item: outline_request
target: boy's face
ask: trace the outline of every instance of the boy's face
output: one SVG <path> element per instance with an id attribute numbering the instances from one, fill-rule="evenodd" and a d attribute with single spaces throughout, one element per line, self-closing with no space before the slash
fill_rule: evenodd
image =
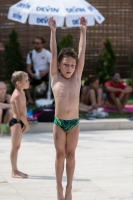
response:
<path id="1" fill-rule="evenodd" d="M 6 85 L 4 83 L 0 83 L 0 96 L 3 97 L 5 96 L 6 92 Z"/>
<path id="2" fill-rule="evenodd" d="M 19 81 L 17 82 L 17 86 L 21 88 L 22 89 L 28 89 L 30 84 L 29 79 L 29 77 L 27 76 L 25 76 L 23 77 L 21 82 Z"/>
<path id="3" fill-rule="evenodd" d="M 90 86 L 95 89 L 97 89 L 99 86 L 99 79 L 96 80 L 92 83 L 90 83 Z"/>
<path id="4" fill-rule="evenodd" d="M 72 76 L 75 70 L 76 66 L 76 60 L 74 58 L 70 57 L 64 57 L 58 65 L 58 68 L 63 76 L 68 79 Z"/>

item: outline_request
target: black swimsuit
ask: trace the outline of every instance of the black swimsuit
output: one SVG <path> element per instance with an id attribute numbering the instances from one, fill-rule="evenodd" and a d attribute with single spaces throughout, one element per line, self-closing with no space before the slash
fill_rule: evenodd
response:
<path id="1" fill-rule="evenodd" d="M 13 126 L 15 124 L 20 124 L 21 126 L 21 130 L 24 126 L 24 123 L 22 121 L 15 118 L 12 118 L 9 123 L 9 127 Z"/>

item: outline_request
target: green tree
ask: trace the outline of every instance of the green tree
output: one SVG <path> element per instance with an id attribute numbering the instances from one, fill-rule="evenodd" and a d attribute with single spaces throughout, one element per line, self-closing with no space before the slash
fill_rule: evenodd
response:
<path id="1" fill-rule="evenodd" d="M 3 56 L 3 71 L 6 76 L 7 79 L 10 79 L 13 72 L 16 71 L 23 71 L 24 69 L 24 63 L 22 55 L 20 48 L 20 45 L 18 41 L 18 36 L 17 32 L 13 29 L 9 36 L 9 40 L 7 44 L 5 46 L 5 50 Z"/>
<path id="2" fill-rule="evenodd" d="M 58 53 L 60 52 L 62 48 L 69 47 L 73 47 L 74 46 L 73 37 L 71 34 L 67 34 L 67 35 L 62 37 L 60 41 L 60 42 L 57 43 L 57 47 Z"/>
<path id="3" fill-rule="evenodd" d="M 96 65 L 96 72 L 99 78 L 101 84 L 103 84 L 110 79 L 110 77 L 111 73 L 115 70 L 116 56 L 111 43 L 109 38 L 107 37 L 103 42 L 103 46 L 97 60 Z"/>

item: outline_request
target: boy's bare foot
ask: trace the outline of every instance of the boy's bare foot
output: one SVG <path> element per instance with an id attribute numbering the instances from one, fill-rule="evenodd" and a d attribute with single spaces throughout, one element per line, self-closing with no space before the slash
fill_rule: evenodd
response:
<path id="1" fill-rule="evenodd" d="M 28 177 L 28 174 L 26 174 L 22 172 L 18 171 L 20 173 L 23 175 Z"/>
<path id="2" fill-rule="evenodd" d="M 14 171 L 13 173 L 12 171 L 12 178 L 28 178 L 28 175 L 24 174 L 23 173 L 18 171 Z"/>
<path id="3" fill-rule="evenodd" d="M 66 187 L 65 200 L 72 200 L 72 188 Z"/>
<path id="4" fill-rule="evenodd" d="M 61 186 L 62 187 L 57 187 L 57 200 L 65 200 L 63 194 L 63 187 Z"/>

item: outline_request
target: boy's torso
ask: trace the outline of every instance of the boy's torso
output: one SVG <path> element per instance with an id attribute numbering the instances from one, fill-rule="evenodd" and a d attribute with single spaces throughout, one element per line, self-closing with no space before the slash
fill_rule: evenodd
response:
<path id="1" fill-rule="evenodd" d="M 67 79 L 62 76 L 58 71 L 52 78 L 52 88 L 55 100 L 55 116 L 61 119 L 68 120 L 74 119 L 79 117 L 79 97 L 81 81 L 81 77 L 75 72 L 70 79 Z"/>
<path id="2" fill-rule="evenodd" d="M 20 117 L 19 117 L 15 102 L 16 95 L 16 91 L 14 91 L 11 98 L 11 103 L 13 111 L 13 118 L 15 118 L 20 120 Z M 20 105 L 22 109 L 24 114 L 26 115 L 27 110 L 26 109 L 26 101 L 25 94 L 24 91 L 21 95 L 20 93 L 21 97 L 21 99 L 22 105 L 20 102 Z"/>

